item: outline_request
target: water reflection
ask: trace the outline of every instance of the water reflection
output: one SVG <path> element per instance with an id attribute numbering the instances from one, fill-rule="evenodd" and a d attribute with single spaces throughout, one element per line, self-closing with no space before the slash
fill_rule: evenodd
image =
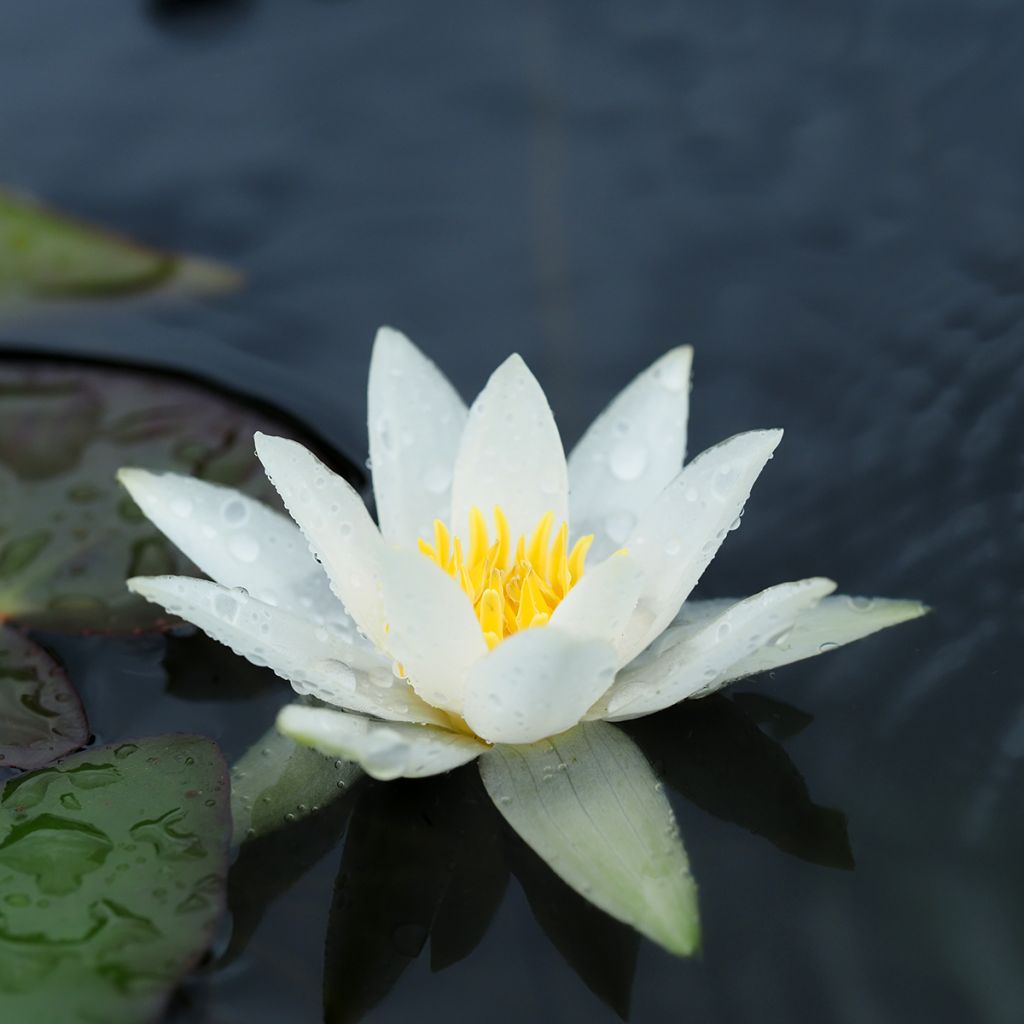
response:
<path id="1" fill-rule="evenodd" d="M 508 828 L 487 797 L 472 766 L 441 777 L 413 782 L 379 784 L 368 782 L 326 813 L 334 819 L 321 841 L 351 812 L 349 828 L 334 891 L 327 934 L 324 997 L 326 1024 L 354 1024 L 385 998 L 409 965 L 429 947 L 431 970 L 440 971 L 469 955 L 484 936 L 504 896 L 510 872 L 520 882 L 538 924 L 587 987 L 623 1018 L 628 1015 L 640 938 L 636 932 L 603 913 L 568 887 Z M 846 870 L 854 867 L 843 813 L 814 804 L 801 774 L 778 741 L 760 727 L 788 736 L 810 724 L 811 716 L 772 699 L 718 696 L 680 706 L 627 727 L 665 781 L 684 797 L 712 815 L 741 826 L 802 860 Z M 321 855 L 288 828 L 256 849 L 244 851 L 231 880 L 237 932 L 239 898 L 253 903 L 253 889 L 272 878 L 265 903 Z M 273 848 L 283 857 L 268 871 L 264 851 Z M 320 829 L 319 818 L 304 827 Z"/>
<path id="2" fill-rule="evenodd" d="M 626 728 L 648 756 L 660 776 L 689 801 L 718 818 L 736 824 L 770 841 L 778 848 L 801 859 L 828 867 L 852 870 L 854 863 L 843 812 L 814 804 L 802 776 L 780 743 L 766 735 L 743 705 L 751 701 L 720 696 L 686 702 L 659 714 L 627 724 Z M 762 698 L 752 704 L 759 718 L 771 707 L 770 721 L 782 723 L 781 732 L 791 731 L 809 716 L 784 704 Z"/>

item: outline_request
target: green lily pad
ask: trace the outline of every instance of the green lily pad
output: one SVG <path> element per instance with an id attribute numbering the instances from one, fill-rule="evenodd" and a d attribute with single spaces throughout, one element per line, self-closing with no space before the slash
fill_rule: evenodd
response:
<path id="1" fill-rule="evenodd" d="M 171 292 L 220 292 L 239 286 L 241 278 L 235 271 L 212 261 L 169 253 L 140 244 L 51 210 L 31 198 L 0 188 L 0 311 L 18 311 L 28 306 L 76 299 L 83 300 Z"/>
<path id="2" fill-rule="evenodd" d="M 25 1024 L 132 1024 L 157 1018 L 179 979 L 204 953 L 223 911 L 229 835 L 227 768 L 215 744 L 202 737 L 166 736 L 94 749 L 71 756 L 52 767 L 9 781 L 0 795 L 0 1017 Z"/>
<path id="3" fill-rule="evenodd" d="M 64 671 L 45 651 L 12 629 L 0 626 L 0 765 L 34 770 L 83 746 L 88 741 L 89 731 L 81 701 Z"/>
<path id="4" fill-rule="evenodd" d="M 127 592 L 125 581 L 129 576 L 198 572 L 144 516 L 114 478 L 119 466 L 136 465 L 155 471 L 173 471 L 241 489 L 251 497 L 281 507 L 254 454 L 254 431 L 296 437 L 295 426 L 196 383 L 160 373 L 64 362 L 42 362 L 17 359 L 0 362 L 0 618 L 55 631 L 133 631 L 166 627 L 176 621 L 157 607 Z"/>

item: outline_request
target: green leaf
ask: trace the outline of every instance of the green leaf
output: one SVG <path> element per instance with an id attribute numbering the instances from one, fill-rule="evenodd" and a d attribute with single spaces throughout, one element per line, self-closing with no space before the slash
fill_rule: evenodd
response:
<path id="1" fill-rule="evenodd" d="M 173 254 L 148 247 L 49 209 L 31 198 L 0 188 L 0 312 L 20 312 L 43 303 L 50 305 L 71 299 L 84 300 L 167 293 L 214 293 L 234 289 L 242 283 L 239 273 L 212 261 Z"/>
<path id="2" fill-rule="evenodd" d="M 232 790 L 233 842 L 237 845 L 283 828 L 315 813 L 350 791 L 365 775 L 356 763 L 327 757 L 290 739 L 272 728 L 244 754 L 232 769 Z"/>
<path id="3" fill-rule="evenodd" d="M 669 803 L 644 756 L 623 732 L 605 722 L 584 723 L 561 735 L 530 745 L 498 745 L 479 759 L 482 779 L 496 807 L 509 823 L 568 885 L 613 917 L 628 924 L 676 955 L 690 955 L 699 947 L 699 924 L 696 888 Z"/>
<path id="4" fill-rule="evenodd" d="M 256 430 L 295 437 L 296 427 L 191 381 L 157 373 L 62 362 L 0 361 L 0 618 L 51 630 L 133 631 L 167 627 L 176 621 L 157 607 L 129 593 L 124 582 L 130 576 L 197 572 L 144 516 L 114 478 L 118 467 L 133 463 L 154 471 L 169 470 L 238 488 L 256 499 L 281 507 L 254 454 L 253 435 Z"/>
<path id="5" fill-rule="evenodd" d="M 223 910 L 228 848 L 228 785 L 226 767 L 216 745 L 203 737 L 171 736 L 132 741 L 75 754 L 52 767 L 9 781 L 0 795 L 0 1001 L 4 1018 L 30 1024 L 134 1024 L 157 1017 L 178 980 L 204 953 Z"/>
<path id="6" fill-rule="evenodd" d="M 64 671 L 45 651 L 11 628 L 0 626 L 0 765 L 31 769 L 38 768 L 85 745 L 90 735 L 85 713 L 78 695 Z"/>
<path id="7" fill-rule="evenodd" d="M 843 812 L 814 804 L 804 779 L 782 746 L 764 733 L 733 700 L 717 695 L 695 701 L 687 701 L 663 712 L 631 722 L 625 727 L 650 759 L 659 775 L 684 797 L 715 817 L 734 823 L 765 838 L 781 850 L 814 864 L 841 869 L 853 869 L 854 863 Z M 798 721 L 796 709 L 789 709 L 790 717 Z"/>

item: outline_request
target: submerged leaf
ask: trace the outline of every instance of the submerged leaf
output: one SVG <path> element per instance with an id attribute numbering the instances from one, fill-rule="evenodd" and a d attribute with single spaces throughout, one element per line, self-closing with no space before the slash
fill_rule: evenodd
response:
<path id="1" fill-rule="evenodd" d="M 0 626 L 0 766 L 12 766 L 24 769 L 36 769 L 83 746 L 88 740 L 89 732 L 84 710 L 78 695 L 64 671 L 45 651 L 11 628 Z"/>
<path id="2" fill-rule="evenodd" d="M 479 759 L 481 775 L 492 800 L 505 819 L 566 883 L 608 914 L 628 924 L 677 955 L 690 955 L 700 946 L 696 888 L 669 803 L 644 756 L 619 728 L 602 722 L 585 723 L 561 735 L 531 745 L 494 747 Z"/>
<path id="3" fill-rule="evenodd" d="M 840 811 L 814 804 L 802 776 L 781 745 L 763 733 L 733 701 L 719 695 L 684 703 L 659 714 L 632 722 L 626 727 L 670 786 L 707 812 L 764 837 L 780 849 L 809 862 L 845 870 L 853 867 L 853 856 L 848 839 L 845 815 Z M 800 714 L 789 708 L 792 717 Z"/>
<path id="4" fill-rule="evenodd" d="M 272 728 L 245 753 L 232 769 L 232 791 L 233 841 L 235 845 L 266 835 L 315 813 L 349 792 L 365 774 L 356 763 L 327 757 L 290 739 Z"/>
<path id="5" fill-rule="evenodd" d="M 47 208 L 31 198 L 0 188 L 0 312 L 74 299 L 83 300 L 167 293 L 207 293 L 231 290 L 242 282 L 239 273 L 212 261 L 165 252 L 138 243 Z"/>
<path id="6" fill-rule="evenodd" d="M 195 572 L 174 546 L 147 520 L 114 478 L 118 467 L 137 463 L 155 471 L 169 470 L 237 488 L 255 498 L 276 505 L 277 497 L 255 458 L 252 437 L 256 430 L 295 436 L 296 427 L 199 384 L 164 374 L 63 362 L 16 360 L 0 362 L 0 617 L 53 630 L 133 630 L 165 627 L 175 621 L 159 608 L 129 593 L 124 582 L 129 576 Z M 229 518 L 225 509 L 224 544 L 242 562 L 259 557 L 259 541 Z M 187 517 L 192 511 L 184 500 L 173 512 Z"/>
<path id="7" fill-rule="evenodd" d="M 6 1019 L 33 1022 L 132 1024 L 156 1018 L 177 981 L 201 956 L 223 911 L 229 828 L 227 769 L 215 744 L 202 737 L 172 736 L 137 740 L 75 754 L 52 767 L 9 781 L 0 795 L 0 998 Z"/>
<path id="8" fill-rule="evenodd" d="M 271 905 L 296 884 L 339 844 L 360 787 L 353 786 L 317 812 L 285 822 L 286 827 L 247 836 L 231 868 L 228 880 L 228 903 L 232 925 L 229 945 L 218 959 L 218 967 L 222 968 L 242 955 Z"/>

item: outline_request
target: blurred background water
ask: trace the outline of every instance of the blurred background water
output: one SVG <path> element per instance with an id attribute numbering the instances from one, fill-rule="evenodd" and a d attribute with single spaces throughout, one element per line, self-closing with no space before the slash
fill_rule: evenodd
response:
<path id="1" fill-rule="evenodd" d="M 387 322 L 409 333 L 470 397 L 509 350 L 521 351 L 546 388 L 568 446 L 618 387 L 670 345 L 696 346 L 690 451 L 747 428 L 785 426 L 788 435 L 700 590 L 705 597 L 748 593 L 781 580 L 826 573 L 846 592 L 918 597 L 935 607 L 930 618 L 739 687 L 791 704 L 814 720 L 782 742 L 816 803 L 845 812 L 856 869 L 846 872 L 796 858 L 722 817 L 739 784 L 728 766 L 757 762 L 727 728 L 702 767 L 706 798 L 675 802 L 701 893 L 705 950 L 690 963 L 641 947 L 632 1002 L 634 1021 L 1017 1022 L 1024 1018 L 1024 689 L 1019 662 L 1024 576 L 1024 132 L 1024 9 L 1011 0 L 867 0 L 863 4 L 641 0 L 637 4 L 378 0 L 198 3 L 57 0 L 7 5 L 0 16 L 0 180 L 156 245 L 213 255 L 243 270 L 249 287 L 230 298 L 114 310 L 4 329 L 4 347 L 98 355 L 192 371 L 290 410 L 358 463 L 365 457 L 365 381 L 373 330 Z M 546 940 L 517 884 L 511 885 L 479 950 L 440 974 L 421 956 L 368 1019 L 381 1022 L 481 1014 L 496 1022 L 615 1019 Z M 192 981 L 172 1012 L 181 1024 L 320 1020 L 325 926 L 340 850 L 335 846 L 272 908 L 241 957 Z M 271 684 L 198 702 L 203 687 L 166 688 L 163 639 L 77 647 L 74 656 L 99 734 L 184 729 L 212 733 L 237 755 L 286 696 Z M 752 814 L 773 815 L 772 795 L 751 785 Z"/>

